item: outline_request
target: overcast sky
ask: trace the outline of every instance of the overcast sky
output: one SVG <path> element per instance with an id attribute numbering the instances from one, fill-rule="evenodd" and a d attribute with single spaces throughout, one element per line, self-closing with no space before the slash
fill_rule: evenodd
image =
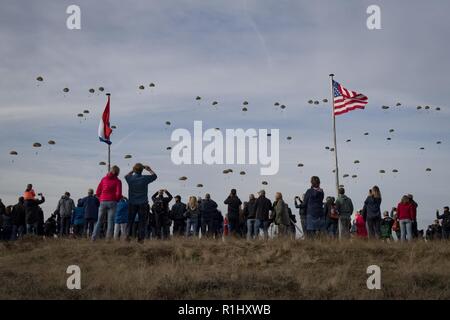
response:
<path id="1" fill-rule="evenodd" d="M 281 191 L 289 203 L 308 188 L 310 175 L 320 175 L 326 195 L 334 195 L 333 154 L 324 147 L 332 145 L 331 105 L 310 106 L 308 100 L 330 99 L 329 73 L 335 73 L 338 81 L 349 89 L 363 93 L 370 98 L 366 110 L 355 111 L 337 118 L 338 140 L 341 180 L 357 208 L 361 207 L 370 186 L 379 185 L 383 195 L 383 211 L 395 207 L 403 194 L 413 193 L 419 205 L 419 222 L 422 227 L 432 222 L 436 209 L 449 204 L 449 110 L 447 105 L 450 46 L 448 42 L 450 2 L 446 1 L 310 1 L 266 0 L 188 1 L 19 1 L 2 1 L 0 16 L 0 197 L 7 204 L 13 204 L 29 182 L 33 183 L 37 192 L 42 192 L 49 198 L 44 207 L 47 216 L 55 209 L 57 200 L 67 189 L 75 200 L 85 195 L 88 188 L 95 188 L 106 170 L 97 163 L 106 160 L 106 145 L 98 141 L 97 126 L 106 101 L 96 88 L 102 86 L 111 94 L 111 123 L 117 126 L 112 138 L 112 160 L 126 173 L 136 161 L 151 165 L 160 177 L 150 187 L 151 192 L 165 187 L 175 195 L 203 195 L 207 191 L 221 204 L 233 186 L 243 200 L 262 188 L 261 181 L 266 180 L 270 184 L 264 187 L 272 200 L 275 191 Z M 259 175 L 260 166 L 222 165 L 173 165 L 166 147 L 171 146 L 170 135 L 175 128 L 193 129 L 193 120 L 203 120 L 205 128 L 231 128 L 280 129 L 280 169 L 277 175 L 265 177 Z M 81 30 L 67 30 L 65 9 L 73 3 L 81 7 Z M 371 3 L 381 6 L 382 30 L 368 30 L 366 9 Z M 85 120 L 76 116 L 86 109 L 91 111 Z M 282 111 L 273 106 L 275 101 L 288 106 Z M 418 105 L 430 105 L 432 110 L 415 110 Z M 241 111 L 243 101 L 249 101 L 247 113 Z M 236 173 L 224 176 L 222 170 L 232 168 Z M 39 151 L 31 147 L 34 142 L 43 143 Z M 358 175 L 357 179 L 343 178 L 343 174 Z M 20 153 L 17 157 L 9 156 L 11 149 Z M 125 161 L 124 154 L 133 154 L 133 159 Z M 46 145 L 49 139 L 57 141 L 55 146 Z M 180 176 L 188 176 L 187 182 L 177 181 Z M 248 172 L 244 178 L 237 173 L 242 170 Z M 382 105 L 392 106 L 389 110 L 381 110 Z M 40 83 L 35 80 L 38 75 L 45 79 Z M 205 184 L 203 189 L 195 188 L 198 183 Z M 87 92 L 91 87 L 97 90 L 94 94 Z M 210 106 L 214 100 L 219 102 L 217 107 Z M 145 90 L 138 90 L 140 84 L 147 86 Z M 202 101 L 197 103 L 195 96 L 202 96 Z M 148 88 L 152 81 L 156 88 Z"/>

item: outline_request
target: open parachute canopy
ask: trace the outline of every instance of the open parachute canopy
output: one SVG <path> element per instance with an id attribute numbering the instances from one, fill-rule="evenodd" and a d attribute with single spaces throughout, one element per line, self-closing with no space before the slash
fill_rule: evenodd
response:
<path id="1" fill-rule="evenodd" d="M 100 87 L 97 89 L 101 92 L 105 91 L 104 90 L 104 87 Z"/>
<path id="2" fill-rule="evenodd" d="M 149 86 L 151 88 L 155 87 L 155 84 L 154 83 L 150 83 Z"/>
<path id="3" fill-rule="evenodd" d="M 131 159 L 132 157 L 132 155 L 128 154 L 124 156 L 124 159 Z"/>
<path id="4" fill-rule="evenodd" d="M 326 98 L 321 101 L 324 103 L 328 103 L 328 98 L 327 100 Z"/>
<path id="5" fill-rule="evenodd" d="M 248 105 L 248 101 L 244 101 L 243 104 L 244 105 Z"/>
<path id="6" fill-rule="evenodd" d="M 201 184 L 198 184 L 196 186 L 199 188 L 201 188 L 205 185 Z"/>
<path id="7" fill-rule="evenodd" d="M 298 163 L 297 167 L 302 167 L 305 165 L 302 163 Z"/>
<path id="8" fill-rule="evenodd" d="M 141 90 L 144 90 L 145 88 L 145 86 L 144 85 L 140 85 L 138 88 Z"/>
<path id="9" fill-rule="evenodd" d="M 196 101 L 203 99 L 199 96 L 197 96 L 195 100 L 198 100 Z"/>
<path id="10" fill-rule="evenodd" d="M 83 113 L 79 113 L 78 115 L 77 113 L 77 117 L 84 117 L 84 114 Z"/>
<path id="11" fill-rule="evenodd" d="M 48 143 L 50 145 L 54 145 L 57 143 L 53 140 L 49 140 Z"/>
<path id="12" fill-rule="evenodd" d="M 268 185 L 268 182 L 266 181 L 262 181 L 262 185 Z"/>
<path id="13" fill-rule="evenodd" d="M 431 172 L 433 170 L 431 168 L 427 168 L 426 170 L 427 172 Z"/>
<path id="14" fill-rule="evenodd" d="M 178 180 L 182 181 L 186 181 L 188 178 L 185 176 L 181 176 Z"/>
<path id="15" fill-rule="evenodd" d="M 33 147 L 38 148 L 42 146 L 40 143 L 36 142 L 34 144 L 33 142 Z"/>
<path id="16" fill-rule="evenodd" d="M 69 88 L 65 87 L 67 88 L 63 88 L 63 92 L 66 93 L 70 92 L 69 91 Z"/>
<path id="17" fill-rule="evenodd" d="M 100 162 L 99 163 L 100 166 L 105 166 L 106 164 L 107 163 L 102 161 Z"/>
<path id="18" fill-rule="evenodd" d="M 84 114 L 88 114 L 91 112 L 88 110 L 84 110 L 83 112 Z"/>
<path id="19" fill-rule="evenodd" d="M 11 153 L 8 154 L 13 155 L 18 155 L 17 151 L 13 151 L 15 150 L 9 152 Z"/>
<path id="20" fill-rule="evenodd" d="M 218 105 L 218 102 L 217 101 L 213 101 L 212 104 L 213 106 Z"/>
<path id="21" fill-rule="evenodd" d="M 38 76 L 36 79 L 37 81 L 42 82 L 44 80 L 42 76 Z"/>
<path id="22" fill-rule="evenodd" d="M 383 174 L 386 173 L 385 170 L 379 170 L 379 173 Z"/>
<path id="23" fill-rule="evenodd" d="M 310 104 L 313 104 L 315 102 L 312 100 L 308 100 L 309 105 Z"/>
<path id="24" fill-rule="evenodd" d="M 389 106 L 384 105 L 383 104 L 382 109 L 385 110 L 389 109 Z"/>
<path id="25" fill-rule="evenodd" d="M 96 90 L 92 88 L 90 89 L 89 90 L 90 93 L 94 93 L 95 91 Z"/>
<path id="26" fill-rule="evenodd" d="M 247 112 L 248 110 L 248 108 L 244 107 L 242 109 L 243 112 Z"/>
<path id="27" fill-rule="evenodd" d="M 245 175 L 247 173 L 245 171 L 241 171 L 240 174 L 241 175 Z"/>
<path id="28" fill-rule="evenodd" d="M 170 127 L 171 123 L 170 121 L 166 121 L 165 123 L 168 127 L 169 125 Z"/>

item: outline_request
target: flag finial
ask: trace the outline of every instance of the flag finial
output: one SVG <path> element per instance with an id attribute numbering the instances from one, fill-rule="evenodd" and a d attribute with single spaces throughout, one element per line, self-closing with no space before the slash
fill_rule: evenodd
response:
<path id="1" fill-rule="evenodd" d="M 106 93 L 106 96 L 110 96 L 111 94 L 110 93 Z"/>

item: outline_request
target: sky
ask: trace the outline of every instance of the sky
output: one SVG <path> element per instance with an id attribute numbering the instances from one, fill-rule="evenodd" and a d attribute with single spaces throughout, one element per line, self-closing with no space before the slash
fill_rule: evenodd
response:
<path id="1" fill-rule="evenodd" d="M 208 191 L 225 212 L 223 201 L 234 186 L 243 200 L 264 187 L 270 200 L 278 190 L 291 205 L 295 196 L 306 192 L 311 175 L 319 175 L 326 195 L 335 195 L 334 154 L 324 148 L 333 144 L 331 105 L 321 100 L 330 98 L 330 72 L 345 87 L 365 94 L 370 100 L 366 108 L 336 118 L 340 180 L 357 208 L 361 208 L 369 188 L 378 184 L 383 196 L 382 210 L 388 210 L 397 205 L 402 195 L 412 193 L 419 205 L 418 216 L 420 228 L 432 223 L 436 210 L 450 204 L 448 191 L 450 150 L 448 87 L 450 46 L 448 39 L 450 2 L 444 0 L 422 1 L 253 0 L 201 1 L 190 0 L 146 1 L 18 1 L 4 0 L 0 6 L 0 197 L 5 204 L 14 204 L 28 183 L 33 183 L 36 191 L 46 194 L 47 201 L 43 206 L 46 217 L 55 210 L 58 199 L 68 190 L 75 200 L 84 196 L 89 188 L 95 188 L 106 170 L 97 163 L 106 161 L 107 147 L 98 141 L 97 128 L 106 100 L 104 93 L 111 92 L 111 124 L 118 126 L 112 136 L 112 163 L 122 167 L 121 178 L 137 161 L 150 165 L 158 175 L 158 180 L 150 185 L 150 194 L 163 187 L 185 199 L 191 195 L 202 196 Z M 275 176 L 260 176 L 260 165 L 174 165 L 166 148 L 175 144 L 169 138 L 176 128 L 193 129 L 194 120 L 202 120 L 204 129 L 218 127 L 222 130 L 235 128 L 280 129 L 280 170 Z M 381 30 L 368 30 L 366 7 L 375 3 L 381 7 Z M 74 3 L 81 8 L 81 30 L 68 30 L 66 8 Z M 431 110 L 416 110 L 417 105 L 431 105 Z M 274 107 L 275 101 L 287 106 L 284 110 Z M 91 112 L 84 118 L 77 117 L 84 109 Z M 224 175 L 222 170 L 233 168 L 234 174 Z M 308 104 L 309 99 L 321 101 L 318 106 Z M 357 175 L 357 179 L 343 178 L 343 174 Z M 43 146 L 38 149 L 32 147 L 33 142 L 40 142 Z M 242 111 L 243 101 L 248 101 L 247 112 Z M 49 146 L 47 140 L 55 140 L 57 145 Z M 189 178 L 184 182 L 177 180 L 181 175 Z M 12 150 L 18 151 L 18 156 L 9 155 Z M 124 159 L 125 154 L 132 154 L 132 159 Z M 35 81 L 41 75 L 44 82 Z M 238 171 L 247 171 L 244 177 Z"/>

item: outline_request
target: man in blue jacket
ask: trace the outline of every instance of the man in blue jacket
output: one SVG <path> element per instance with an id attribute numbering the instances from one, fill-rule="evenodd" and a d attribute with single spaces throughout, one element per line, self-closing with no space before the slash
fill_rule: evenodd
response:
<path id="1" fill-rule="evenodd" d="M 132 233 L 132 226 L 137 214 L 139 218 L 138 233 L 138 241 L 142 242 L 145 237 L 146 224 L 148 219 L 147 215 L 148 209 L 148 185 L 157 179 L 157 176 L 149 166 L 145 166 L 140 163 L 134 164 L 133 170 L 124 177 L 128 184 L 129 190 L 129 211 L 127 231 L 128 239 L 129 240 Z M 150 173 L 150 175 L 143 175 L 142 173 L 144 169 Z"/>
<path id="2" fill-rule="evenodd" d="M 98 219 L 98 212 L 100 203 L 98 198 L 94 194 L 94 190 L 89 188 L 88 192 L 88 196 L 87 196 L 81 200 L 84 211 L 84 218 L 85 222 L 84 231 L 87 238 L 91 238 L 94 228 L 95 224 Z"/>

